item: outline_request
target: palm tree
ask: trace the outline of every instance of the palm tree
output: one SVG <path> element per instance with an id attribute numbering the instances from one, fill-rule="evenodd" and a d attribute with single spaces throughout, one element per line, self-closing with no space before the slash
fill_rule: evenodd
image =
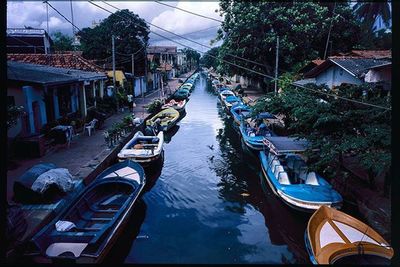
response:
<path id="1" fill-rule="evenodd" d="M 363 24 L 369 31 L 373 32 L 375 29 L 374 24 L 379 16 L 387 27 L 391 18 L 391 14 L 390 5 L 388 2 L 361 2 L 361 1 L 354 5 L 353 9 L 357 17 L 361 20 Z"/>

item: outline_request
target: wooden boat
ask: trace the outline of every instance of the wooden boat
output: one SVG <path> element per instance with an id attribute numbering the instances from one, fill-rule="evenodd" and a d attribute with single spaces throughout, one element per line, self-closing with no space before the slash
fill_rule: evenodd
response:
<path id="1" fill-rule="evenodd" d="M 170 107 L 175 109 L 179 111 L 184 109 L 187 102 L 186 99 L 181 100 L 177 101 L 174 99 L 170 99 L 169 101 L 165 103 L 162 107 L 162 109 L 170 108 Z"/>
<path id="2" fill-rule="evenodd" d="M 262 123 L 266 126 L 265 121 L 266 118 L 276 118 L 275 116 L 266 112 L 258 114 L 255 118 L 248 117 L 241 120 L 239 129 L 242 136 L 243 140 L 248 147 L 254 150 L 263 150 L 264 146 L 263 141 L 265 137 L 276 136 L 276 135 L 270 128 L 270 127 L 265 127 L 261 130 L 257 131 L 257 127 L 259 127 Z"/>
<path id="3" fill-rule="evenodd" d="M 175 125 L 180 116 L 178 111 L 173 108 L 168 108 L 162 110 L 158 113 L 148 120 L 146 122 L 146 126 L 149 126 L 156 127 L 158 130 L 167 131 L 173 126 Z M 158 126 L 157 124 L 159 124 L 159 128 Z"/>
<path id="4" fill-rule="evenodd" d="M 161 131 L 155 136 L 146 136 L 139 130 L 133 137 L 121 150 L 118 154 L 119 161 L 122 161 L 128 159 L 145 165 L 148 163 L 155 161 L 160 158 L 161 154 L 163 150 L 164 136 L 163 131 Z"/>
<path id="5" fill-rule="evenodd" d="M 304 153 L 308 145 L 307 141 L 288 137 L 278 136 L 274 137 L 268 137 L 264 139 L 265 150 L 259 152 L 262 170 L 265 178 L 274 194 L 284 201 L 289 206 L 302 211 L 312 212 L 324 205 L 340 208 L 343 200 L 340 194 L 324 179 L 316 173 L 309 170 L 302 154 Z"/>
<path id="6" fill-rule="evenodd" d="M 244 104 L 240 104 L 242 105 L 236 105 L 232 107 L 231 107 L 230 111 L 233 117 L 235 123 L 239 125 L 241 120 L 249 115 L 250 115 L 251 109 L 250 107 Z"/>
<path id="7" fill-rule="evenodd" d="M 178 88 L 180 89 L 184 89 L 189 91 L 190 93 L 193 89 L 193 85 L 190 83 L 187 82 L 180 87 Z"/>
<path id="8" fill-rule="evenodd" d="M 357 262 L 357 258 L 367 255 L 371 255 L 389 260 L 393 257 L 394 251 L 390 246 L 388 242 L 383 239 L 379 234 L 366 224 L 354 218 L 349 215 L 326 206 L 322 206 L 310 217 L 305 234 L 305 241 L 307 250 L 311 260 L 314 264 L 330 264 L 337 263 L 347 257 L 351 258 L 353 264 Z"/>
<path id="9" fill-rule="evenodd" d="M 243 102 L 238 97 L 230 95 L 231 96 L 227 96 L 222 102 L 227 113 L 230 114 L 230 111 L 231 107 L 236 105 L 243 104 Z"/>
<path id="10" fill-rule="evenodd" d="M 113 165 L 100 174 L 92 184 L 88 185 L 79 196 L 50 223 L 46 226 L 33 237 L 31 241 L 33 246 L 37 248 L 39 252 L 35 256 L 31 255 L 37 261 L 44 258 L 53 262 L 62 261 L 70 261 L 80 263 L 94 263 L 101 262 L 109 250 L 112 246 L 131 215 L 134 205 L 145 184 L 145 176 L 143 168 L 137 163 L 128 160 Z"/>

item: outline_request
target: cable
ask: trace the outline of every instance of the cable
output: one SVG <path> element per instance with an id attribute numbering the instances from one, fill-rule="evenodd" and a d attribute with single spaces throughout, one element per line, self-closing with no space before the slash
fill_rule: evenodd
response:
<path id="1" fill-rule="evenodd" d="M 296 84 L 291 83 L 293 84 L 292 85 L 308 90 L 318 93 L 330 96 L 339 98 L 343 100 L 345 100 L 356 103 L 370 106 L 387 110 L 391 110 L 391 108 L 384 107 L 368 103 L 350 99 L 335 95 L 319 91 L 309 88 Z M 237 67 L 260 75 L 271 79 L 274 80 L 275 78 L 271 76 L 236 64 L 225 60 L 224 59 L 220 59 L 218 60 L 220 60 L 226 63 Z M 159 36 L 178 44 L 182 46 L 193 50 L 203 54 L 206 53 L 196 49 L 190 47 L 172 39 L 164 36 L 153 31 L 149 30 L 151 32 Z M 87 1 L 91 4 L 111 14 L 113 14 L 125 20 L 127 18 L 125 18 L 110 11 L 90 1 Z M 134 24 L 147 29 L 147 28 L 132 21 L 130 21 Z M 208 54 L 206 56 L 212 57 L 217 59 L 219 58 L 216 57 Z M 71 22 L 62 15 L 70 24 Z M 54 10 L 55 8 L 53 7 L 49 4 Z M 56 10 L 57 13 L 61 14 Z"/>
<path id="2" fill-rule="evenodd" d="M 191 34 L 200 32 L 204 31 L 217 27 L 221 26 L 219 25 L 214 25 L 214 26 L 199 30 L 183 34 L 180 35 L 184 36 L 189 35 Z M 162 38 L 153 40 L 154 41 L 163 40 L 161 39 Z"/>
<path id="3" fill-rule="evenodd" d="M 219 22 L 223 22 L 223 21 L 213 18 L 203 15 L 192 12 L 181 8 L 172 6 L 161 2 L 159 1 L 153 1 L 159 4 L 163 5 L 176 9 L 181 10 L 181 11 L 189 13 L 200 17 L 215 21 Z"/>
<path id="4" fill-rule="evenodd" d="M 170 33 L 173 35 L 183 39 L 194 43 L 207 48 L 210 49 L 214 48 L 213 47 L 206 45 L 205 45 L 201 43 L 190 39 L 183 36 L 184 35 L 179 35 L 175 33 L 158 26 L 151 23 L 145 20 L 143 20 L 147 23 L 152 26 L 162 30 L 166 32 Z M 238 59 L 246 61 L 260 66 L 265 67 L 265 64 L 264 64 L 251 60 L 238 56 L 228 53 L 225 54 L 228 55 Z M 104 1 L 101 1 L 104 3 L 111 7 L 112 7 L 122 12 L 125 11 Z M 132 14 L 128 13 L 126 13 L 127 15 L 132 16 Z M 153 32 L 155 35 L 155 32 L 151 31 L 149 32 Z"/>

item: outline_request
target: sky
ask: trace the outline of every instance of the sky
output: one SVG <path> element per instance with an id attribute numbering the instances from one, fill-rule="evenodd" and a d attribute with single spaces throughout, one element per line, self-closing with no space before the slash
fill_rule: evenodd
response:
<path id="1" fill-rule="evenodd" d="M 122 2 L 112 1 L 108 1 L 112 5 L 122 9 L 128 9 L 137 14 L 148 22 L 155 25 L 178 34 L 207 46 L 211 46 L 210 41 L 215 38 L 220 22 L 204 18 L 173 8 L 151 1 L 142 2 L 136 1 L 126 1 Z M 46 4 L 42 3 L 44 1 L 7 1 L 7 27 L 11 28 L 29 26 L 36 28 L 42 28 L 47 30 L 47 19 Z M 85 1 L 72 1 L 74 24 L 81 29 L 92 26 L 92 22 L 109 17 L 109 13 Z M 178 1 L 180 2 L 165 2 L 169 5 L 178 7 L 199 14 L 219 20 L 224 20 L 215 10 L 219 8 L 218 1 L 206 2 Z M 50 7 L 48 7 L 49 27 L 50 34 L 59 31 L 72 36 L 72 25 L 63 18 L 55 11 Z M 209 48 L 193 43 L 151 26 L 150 30 L 172 39 L 202 52 L 206 52 Z M 49 1 L 50 4 L 71 21 L 71 5 L 70 1 Z M 150 35 L 150 45 L 171 45 L 182 49 L 182 46 L 152 33 Z M 115 9 L 100 1 L 95 1 L 96 4 L 105 8 L 115 13 Z M 212 47 L 220 45 L 219 41 Z"/>

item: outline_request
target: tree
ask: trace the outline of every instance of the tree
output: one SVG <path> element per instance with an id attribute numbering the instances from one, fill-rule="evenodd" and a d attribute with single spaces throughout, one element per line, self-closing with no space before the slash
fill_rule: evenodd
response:
<path id="1" fill-rule="evenodd" d="M 289 86 L 280 94 L 276 96 L 271 94 L 257 102 L 255 109 L 259 112 L 264 110 L 284 116 L 286 125 L 292 134 L 310 141 L 313 149 L 317 149 L 318 153 L 309 151 L 308 155 L 313 162 L 314 168 L 322 172 L 326 171 L 328 166 L 335 165 L 339 168 L 342 164 L 343 155 L 350 153 L 358 156 L 362 165 L 370 172 L 370 186 L 374 187 L 374 177 L 382 171 L 389 171 L 391 163 L 391 115 L 390 111 L 367 106 L 324 95 L 299 88 Z M 386 97 L 380 97 L 378 90 L 365 85 L 344 85 L 334 88 L 338 95 L 355 100 L 367 102 L 390 108 L 390 103 Z M 327 87 L 310 84 L 306 86 L 322 92 L 328 91 Z"/>
<path id="2" fill-rule="evenodd" d="M 185 53 L 186 59 L 189 63 L 189 68 L 192 69 L 193 64 L 196 64 L 197 67 L 199 65 L 199 61 L 201 56 L 198 52 L 192 49 L 186 48 L 185 47 L 182 51 Z"/>
<path id="3" fill-rule="evenodd" d="M 377 19 L 380 17 L 387 28 L 389 26 L 389 22 L 391 18 L 390 4 L 387 2 L 362 2 L 360 1 L 355 4 L 353 8 L 357 16 L 362 22 L 364 27 L 365 27 L 372 32 L 376 29 L 374 25 Z"/>
<path id="4" fill-rule="evenodd" d="M 121 66 L 126 69 L 130 70 L 131 68 L 130 55 L 142 49 L 135 57 L 137 59 L 135 63 L 135 72 L 141 70 L 144 74 L 144 65 L 145 49 L 141 48 L 147 47 L 149 38 L 149 29 L 145 21 L 137 15 L 126 9 L 119 11 L 112 14 L 97 26 L 93 28 L 85 28 L 77 34 L 82 37 L 81 38 L 82 51 L 85 58 L 98 60 L 108 58 L 105 62 L 108 62 L 107 67 L 111 69 L 111 62 L 110 57 L 112 54 L 112 34 L 115 38 L 116 62 L 122 62 Z"/>
<path id="5" fill-rule="evenodd" d="M 219 62 L 217 58 L 219 53 L 219 47 L 214 47 L 206 52 L 200 59 L 200 64 L 201 64 L 208 68 L 213 67 L 214 70 L 216 70 L 219 64 Z"/>
<path id="6" fill-rule="evenodd" d="M 219 13 L 224 16 L 224 21 L 216 39 L 223 40 L 219 54 L 223 59 L 253 70 L 270 75 L 274 74 L 276 40 L 278 35 L 280 40 L 279 51 L 279 67 L 283 70 L 290 70 L 294 64 L 306 60 L 322 57 L 325 49 L 325 44 L 329 29 L 332 15 L 328 8 L 318 3 L 306 2 L 285 2 L 281 3 L 267 2 L 247 2 L 228 0 L 221 0 Z M 333 51 L 339 50 L 343 52 L 349 51 L 357 40 L 359 28 L 348 4 L 338 2 L 333 20 L 331 39 L 333 43 Z M 264 81 L 264 78 L 259 75 L 222 62 L 223 67 L 229 75 L 238 74 Z M 252 60 L 262 64 L 259 65 L 241 60 L 232 56 L 232 55 Z"/>
<path id="7" fill-rule="evenodd" d="M 24 108 L 25 107 L 21 106 L 8 105 L 7 110 L 7 129 L 9 129 L 13 127 L 13 126 L 17 124 L 18 120 L 24 113 Z"/>
<path id="8" fill-rule="evenodd" d="M 54 50 L 57 51 L 72 51 L 73 49 L 73 48 L 72 44 L 74 40 L 73 38 L 58 31 L 51 35 L 54 43 Z"/>

